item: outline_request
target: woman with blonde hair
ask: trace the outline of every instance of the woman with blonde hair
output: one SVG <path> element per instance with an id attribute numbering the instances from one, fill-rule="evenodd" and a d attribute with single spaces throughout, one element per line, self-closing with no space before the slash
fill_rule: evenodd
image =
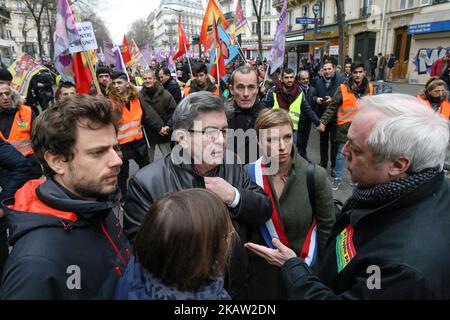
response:
<path id="1" fill-rule="evenodd" d="M 445 82 L 438 77 L 431 77 L 427 82 L 424 89 L 416 96 L 420 100 L 430 108 L 441 115 L 444 119 L 449 120 L 450 118 L 450 107 L 449 96 L 448 92 L 445 87 Z"/>
<path id="2" fill-rule="evenodd" d="M 249 174 L 253 181 L 260 185 L 272 200 L 273 208 L 272 217 L 266 224 L 252 230 L 249 241 L 272 247 L 272 239 L 277 238 L 297 253 L 308 265 L 313 266 L 319 257 L 323 254 L 329 234 L 335 222 L 335 212 L 331 188 L 326 172 L 323 168 L 310 164 L 297 153 L 293 140 L 293 126 L 289 114 L 281 109 L 271 109 L 260 113 L 256 121 L 256 128 L 259 143 L 264 154 L 262 158 L 248 166 Z M 249 268 L 249 299 L 287 299 L 287 294 L 279 274 L 279 270 L 254 254 L 249 254 Z"/>
<path id="3" fill-rule="evenodd" d="M 228 263 L 232 248 L 237 238 L 237 234 L 234 230 L 227 207 L 217 195 L 205 189 L 190 189 L 168 195 L 160 199 L 153 204 L 145 218 L 136 237 L 134 245 L 135 256 L 129 263 L 116 291 L 115 299 L 120 300 L 229 300 L 230 297 L 224 288 L 223 274 Z"/>

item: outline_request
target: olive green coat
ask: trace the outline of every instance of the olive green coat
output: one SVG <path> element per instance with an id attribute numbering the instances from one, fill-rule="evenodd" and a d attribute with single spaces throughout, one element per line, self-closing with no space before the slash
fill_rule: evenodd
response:
<path id="1" fill-rule="evenodd" d="M 280 198 L 278 200 L 270 175 L 269 180 L 276 207 L 280 216 L 280 220 L 291 247 L 299 256 L 305 239 L 312 223 L 312 209 L 310 204 L 307 186 L 307 161 L 300 157 L 294 148 L 293 152 L 295 156 L 291 175 L 290 175 Z M 252 253 L 249 253 L 249 299 L 286 299 L 287 295 L 279 275 L 279 268 L 268 264 L 266 261 Z M 316 217 L 318 225 L 319 257 L 324 251 L 331 230 L 335 222 L 335 215 L 331 185 L 327 177 L 326 171 L 321 166 L 315 166 L 314 174 L 316 207 Z M 255 228 L 252 231 L 250 237 L 251 242 L 266 245 L 259 230 Z"/>

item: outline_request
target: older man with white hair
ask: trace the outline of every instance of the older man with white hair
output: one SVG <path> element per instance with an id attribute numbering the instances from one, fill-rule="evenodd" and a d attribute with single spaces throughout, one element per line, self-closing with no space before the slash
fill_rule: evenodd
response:
<path id="1" fill-rule="evenodd" d="M 282 277 L 291 299 L 450 299 L 450 232 L 450 181 L 444 177 L 443 167 L 449 135 L 449 124 L 438 115 L 426 108 L 415 98 L 398 94 L 390 94 L 363 98 L 359 102 L 361 109 L 348 131 L 348 141 L 343 150 L 353 182 L 358 184 L 353 194 L 344 206 L 332 232 L 318 276 L 313 275 L 305 263 L 296 257 L 295 253 L 274 239 L 276 250 L 249 243 L 245 246 L 265 258 L 270 263 L 281 267 Z"/>

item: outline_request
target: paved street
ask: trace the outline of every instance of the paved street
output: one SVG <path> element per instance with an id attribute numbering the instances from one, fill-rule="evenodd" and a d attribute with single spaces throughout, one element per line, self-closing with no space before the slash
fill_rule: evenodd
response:
<path id="1" fill-rule="evenodd" d="M 319 163 L 320 158 L 319 143 L 319 134 L 312 129 L 308 150 L 308 157 L 315 163 Z M 349 173 L 346 169 L 342 185 L 338 191 L 334 191 L 334 197 L 344 202 L 352 193 L 352 187 Z M 416 93 L 424 87 L 420 85 L 413 85 L 402 83 L 387 83 L 393 86 L 393 93 L 402 93 L 416 96 Z M 138 170 L 137 166 L 133 161 L 130 167 L 130 173 L 133 174 Z M 157 150 L 155 155 L 155 159 L 161 159 L 161 153 Z M 328 167 L 328 174 L 330 174 L 330 170 Z M 329 177 L 331 182 L 332 180 L 331 175 Z M 378 84 L 375 81 L 374 84 Z"/>

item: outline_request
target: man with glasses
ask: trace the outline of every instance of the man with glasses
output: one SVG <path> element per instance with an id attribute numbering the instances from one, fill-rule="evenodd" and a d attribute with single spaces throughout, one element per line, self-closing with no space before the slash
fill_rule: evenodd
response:
<path id="1" fill-rule="evenodd" d="M 182 101 L 175 111 L 173 118 L 173 126 L 174 132 L 171 139 L 178 143 L 169 155 L 159 161 L 153 163 L 137 172 L 129 181 L 129 189 L 125 204 L 124 229 L 128 237 L 132 241 L 145 215 L 153 203 L 160 198 L 170 193 L 192 188 L 205 188 L 217 194 L 228 207 L 235 228 L 239 235 L 241 240 L 234 248 L 232 257 L 225 276 L 225 287 L 234 299 L 245 299 L 247 294 L 248 256 L 242 245 L 247 237 L 247 231 L 250 226 L 258 226 L 270 218 L 272 211 L 271 202 L 262 189 L 252 182 L 242 165 L 236 163 L 235 155 L 231 152 L 226 152 L 228 124 L 224 102 L 222 98 L 209 92 L 198 92 L 190 95 Z"/>

